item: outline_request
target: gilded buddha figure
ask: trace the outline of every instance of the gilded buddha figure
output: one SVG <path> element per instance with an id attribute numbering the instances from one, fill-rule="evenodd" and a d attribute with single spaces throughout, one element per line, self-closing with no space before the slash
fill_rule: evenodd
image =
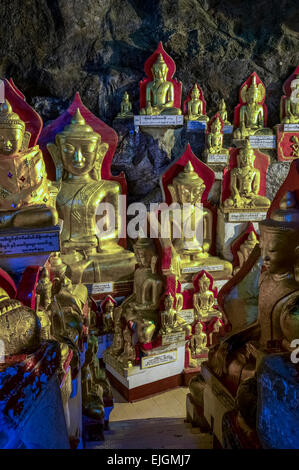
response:
<path id="1" fill-rule="evenodd" d="M 198 321 L 195 326 L 195 331 L 191 338 L 190 343 L 191 355 L 194 356 L 207 353 L 208 352 L 207 343 L 207 336 L 204 332 L 202 322 Z"/>
<path id="2" fill-rule="evenodd" d="M 124 119 L 133 117 L 132 107 L 132 103 L 130 101 L 129 95 L 127 91 L 126 91 L 123 96 L 123 98 L 121 102 L 121 109 L 117 116 L 118 119 Z"/>
<path id="3" fill-rule="evenodd" d="M 161 325 L 160 334 L 172 333 L 173 332 L 178 331 L 182 331 L 183 329 L 178 322 L 177 317 L 177 312 L 175 308 L 174 307 L 174 298 L 170 292 L 165 298 L 164 302 L 165 308 L 165 310 L 161 312 Z"/>
<path id="4" fill-rule="evenodd" d="M 63 262 L 68 266 L 68 274 L 74 283 L 90 283 L 111 280 L 115 281 L 130 275 L 134 269 L 134 255 L 118 245 L 118 197 L 120 193 L 120 186 L 117 182 L 101 179 L 101 167 L 103 159 L 108 149 L 108 144 L 101 141 L 101 136 L 87 125 L 78 108 L 69 125 L 65 127 L 63 131 L 56 136 L 56 144 L 48 144 L 48 148 L 56 165 L 57 173 L 61 174 L 61 178 L 57 183 L 59 190 L 57 198 L 57 208 L 60 216 L 63 221 L 63 228 L 61 234 L 61 250 Z M 97 224 L 97 210 L 102 202 L 110 202 L 114 208 L 115 214 L 114 220 L 105 219 L 106 231 L 104 235 L 100 233 Z"/>
<path id="5" fill-rule="evenodd" d="M 299 337 L 299 284 L 296 277 L 298 273 L 299 219 L 299 212 L 294 193 L 288 192 L 281 201 L 280 208 L 272 212 L 271 217 L 259 223 L 260 229 L 260 246 L 265 269 L 262 273 L 259 281 L 258 318 L 254 323 L 238 332 L 228 335 L 221 343 L 210 350 L 208 365 L 234 394 L 238 388 L 237 396 L 244 392 L 248 397 L 251 382 L 244 381 L 254 377 L 258 365 L 262 357 L 273 352 L 291 351 L 291 341 Z M 245 419 L 247 414 L 245 409 L 240 409 L 241 414 Z"/>
<path id="6" fill-rule="evenodd" d="M 200 96 L 200 91 L 197 85 L 195 83 L 191 91 L 191 98 L 188 102 L 187 105 L 187 114 L 185 118 L 192 121 L 206 121 L 209 119 L 207 115 L 204 114 L 203 109 L 203 102 Z"/>
<path id="7" fill-rule="evenodd" d="M 260 171 L 254 167 L 255 155 L 248 139 L 246 141 L 246 146 L 240 150 L 237 156 L 238 167 L 231 169 L 230 180 L 230 186 L 231 194 L 229 198 L 224 201 L 224 207 L 228 209 L 239 209 L 260 208 L 267 209 L 270 205 L 270 200 L 264 196 L 259 195 L 260 185 Z"/>
<path id="8" fill-rule="evenodd" d="M 219 316 L 220 312 L 213 308 L 216 303 L 214 294 L 212 290 L 210 290 L 210 280 L 205 273 L 201 277 L 199 281 L 199 292 L 194 293 L 193 297 L 193 301 L 195 312 L 195 319 L 202 320 L 212 316 Z"/>
<path id="9" fill-rule="evenodd" d="M 156 61 L 152 67 L 153 81 L 149 82 L 146 87 L 146 107 L 141 109 L 140 114 L 145 115 L 181 115 L 182 113 L 179 108 L 174 107 L 174 84 L 167 80 L 168 67 L 163 58 L 161 52 L 158 56 Z"/>
<path id="10" fill-rule="evenodd" d="M 175 227 L 179 224 L 178 230 L 181 236 L 173 238 L 173 244 L 177 252 L 181 258 L 181 266 L 182 270 L 187 267 L 198 266 L 201 264 L 218 263 L 223 265 L 223 268 L 230 276 L 232 269 L 230 262 L 208 255 L 212 240 L 212 229 L 213 217 L 211 211 L 206 208 L 201 208 L 200 204 L 205 187 L 204 182 L 195 171 L 190 161 L 188 161 L 184 168 L 178 175 L 173 178 L 171 185 L 168 185 L 168 189 L 171 195 L 172 203 L 178 203 L 179 207 L 173 210 L 171 223 L 174 231 Z M 187 205 L 188 210 L 184 211 L 184 205 Z M 202 228 L 202 233 L 198 233 L 201 226 Z"/>
<path id="11" fill-rule="evenodd" d="M 254 76 L 253 74 L 250 86 L 246 85 L 241 88 L 241 93 L 242 101 L 246 104 L 241 105 L 240 112 L 240 128 L 234 131 L 234 137 L 237 139 L 244 139 L 248 136 L 257 134 L 266 135 L 272 135 L 272 130 L 264 127 L 265 123 L 264 109 L 261 103 L 265 96 L 265 88 L 261 82 L 257 86 L 255 74 Z"/>
<path id="12" fill-rule="evenodd" d="M 228 156 L 229 152 L 228 149 L 223 148 L 223 140 L 222 125 L 221 121 L 218 116 L 214 119 L 214 120 L 211 125 L 211 129 L 207 136 L 207 150 L 209 154 L 225 154 Z"/>
<path id="13" fill-rule="evenodd" d="M 281 110 L 284 117 L 282 120 L 283 123 L 294 124 L 299 124 L 299 75 L 297 75 L 290 85 L 291 91 L 291 95 L 286 98 L 284 104 L 284 109 Z"/>
<path id="14" fill-rule="evenodd" d="M 42 227 L 56 225 L 58 221 L 57 213 L 52 203 L 46 171 L 42 153 L 37 145 L 28 149 L 30 134 L 25 128 L 25 124 L 13 110 L 9 102 L 6 99 L 5 102 L 0 104 L 0 172 L 1 176 L 0 189 L 0 226 L 2 229 L 12 227 L 19 228 Z"/>
<path id="15" fill-rule="evenodd" d="M 223 99 L 222 98 L 219 104 L 219 108 L 218 113 L 219 111 L 220 116 L 224 123 L 224 125 L 230 125 L 232 124 L 228 121 L 228 117 L 225 100 Z"/>

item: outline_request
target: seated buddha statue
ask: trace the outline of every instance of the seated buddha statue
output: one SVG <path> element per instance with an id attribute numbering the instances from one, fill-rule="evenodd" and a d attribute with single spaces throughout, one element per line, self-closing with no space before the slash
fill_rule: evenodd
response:
<path id="1" fill-rule="evenodd" d="M 245 209 L 252 208 L 262 208 L 267 209 L 270 205 L 270 200 L 264 196 L 259 195 L 260 185 L 260 171 L 254 167 L 255 155 L 248 139 L 246 141 L 246 146 L 240 150 L 237 156 L 238 167 L 232 169 L 230 175 L 230 186 L 231 194 L 229 198 L 224 201 L 224 207 L 227 208 Z"/>
<path id="2" fill-rule="evenodd" d="M 25 124 L 13 110 L 9 102 L 5 99 L 5 103 L 0 103 L 0 171 L 1 175 L 0 194 L 0 227 L 3 229 L 11 227 L 20 228 L 43 227 L 56 225 L 58 222 L 58 216 L 50 196 L 49 184 L 42 153 L 37 145 L 28 149 L 30 134 L 26 129 Z"/>
<path id="3" fill-rule="evenodd" d="M 113 332 L 113 328 L 114 324 L 113 320 L 114 316 L 115 302 L 110 298 L 109 297 L 106 303 L 105 301 L 103 316 L 103 329 L 104 333 L 108 333 Z"/>
<path id="4" fill-rule="evenodd" d="M 263 100 L 265 95 L 265 88 L 260 82 L 257 86 L 255 74 L 253 75 L 251 83 L 249 87 L 246 85 L 241 88 L 241 95 L 243 103 L 240 109 L 240 127 L 234 131 L 233 138 L 240 139 L 245 139 L 247 136 L 260 134 L 263 135 L 272 135 L 272 130 L 264 127 L 265 125 L 265 119 L 263 106 L 260 104 Z"/>
<path id="5" fill-rule="evenodd" d="M 171 224 L 173 229 L 177 226 L 180 236 L 175 236 L 172 241 L 175 248 L 181 259 L 181 263 L 182 271 L 185 267 L 201 265 L 199 263 L 209 264 L 209 260 L 214 263 L 222 264 L 225 271 L 230 275 L 232 270 L 232 266 L 229 262 L 209 255 L 209 251 L 212 241 L 212 229 L 213 219 L 212 212 L 207 208 L 200 209 L 201 200 L 205 187 L 204 182 L 194 170 L 192 163 L 188 161 L 184 168 L 178 175 L 173 178 L 171 185 L 168 185 L 168 189 L 171 195 L 171 203 L 178 203 L 179 207 L 173 210 L 171 216 Z M 202 238 L 197 230 L 202 226 Z M 184 205 L 187 205 L 188 210 L 184 212 Z"/>
<path id="6" fill-rule="evenodd" d="M 191 99 L 188 101 L 187 106 L 187 114 L 185 118 L 192 121 L 208 121 L 208 116 L 203 113 L 203 102 L 201 98 L 200 97 L 200 91 L 197 85 L 195 83 L 191 91 Z"/>
<path id="7" fill-rule="evenodd" d="M 122 354 L 119 359 L 123 364 L 126 367 L 132 367 L 136 359 L 136 352 L 135 348 L 132 343 L 132 334 L 130 330 L 127 326 L 123 332 L 124 344 L 124 349 Z"/>
<path id="8" fill-rule="evenodd" d="M 291 95 L 287 97 L 286 98 L 284 104 L 284 109 L 283 111 L 284 117 L 282 120 L 283 123 L 299 124 L 299 75 L 297 75 L 290 85 L 291 91 Z"/>
<path id="9" fill-rule="evenodd" d="M 56 136 L 56 144 L 51 143 L 47 145 L 55 164 L 62 176 L 57 184 L 59 191 L 57 197 L 57 207 L 59 215 L 63 222 L 63 228 L 60 236 L 62 260 L 68 267 L 67 275 L 71 278 L 74 283 L 89 283 L 105 281 L 118 280 L 132 274 L 135 265 L 134 254 L 125 250 L 118 243 L 118 197 L 120 193 L 120 186 L 117 182 L 101 179 L 101 167 L 103 159 L 108 149 L 108 144 L 101 141 L 101 136 L 92 129 L 85 121 L 78 108 L 71 121 L 70 125 L 66 126 L 63 131 Z M 102 202 L 108 202 L 114 207 L 115 215 L 112 221 L 109 215 L 105 217 L 106 232 L 100 233 L 97 216 L 98 210 Z"/>
<path id="10" fill-rule="evenodd" d="M 132 104 L 130 101 L 128 92 L 126 91 L 123 96 L 123 98 L 121 102 L 121 109 L 117 116 L 118 119 L 124 119 L 129 118 L 133 116 L 132 108 Z"/>
<path id="11" fill-rule="evenodd" d="M 195 312 L 195 318 L 199 320 L 207 319 L 208 317 L 215 316 L 219 316 L 220 312 L 213 308 L 216 305 L 214 293 L 209 289 L 210 285 L 210 280 L 205 273 L 204 273 L 199 280 L 199 288 L 200 288 L 199 292 L 195 292 L 193 295 L 193 301 Z"/>
<path id="12" fill-rule="evenodd" d="M 157 58 L 151 69 L 153 76 L 153 80 L 148 83 L 146 87 L 146 107 L 141 109 L 140 114 L 143 115 L 181 115 L 182 113 L 179 108 L 174 107 L 174 88 L 173 83 L 167 80 L 168 67 L 163 58 L 162 54 L 160 53 Z"/>
<path id="13" fill-rule="evenodd" d="M 137 321 L 143 319 L 153 321 L 156 325 L 158 318 L 158 314 L 161 296 L 163 291 L 163 284 L 162 275 L 157 272 L 157 262 L 158 260 L 155 246 L 152 239 L 139 237 L 134 246 L 134 250 L 138 264 L 134 274 L 133 293 L 120 306 L 123 318 L 127 321 Z"/>
<path id="14" fill-rule="evenodd" d="M 232 124 L 228 121 L 228 117 L 225 100 L 222 98 L 219 104 L 219 108 L 218 113 L 219 111 L 220 116 L 224 123 L 224 125 L 230 125 Z"/>
<path id="15" fill-rule="evenodd" d="M 223 148 L 223 137 L 221 120 L 217 116 L 212 123 L 211 125 L 211 129 L 207 136 L 207 149 L 208 153 L 213 154 L 224 154 L 228 155 L 229 153 L 228 149 Z"/>
<path id="16" fill-rule="evenodd" d="M 164 334 L 171 333 L 177 331 L 183 331 L 183 330 L 182 326 L 178 323 L 177 316 L 177 312 L 175 308 L 174 307 L 174 298 L 170 292 L 165 298 L 164 302 L 165 308 L 165 310 L 161 312 L 161 325 L 160 334 Z"/>
<path id="17" fill-rule="evenodd" d="M 260 247 L 265 269 L 260 276 L 259 283 L 258 306 L 258 316 L 256 321 L 240 331 L 229 334 L 221 343 L 210 349 L 208 365 L 232 393 L 237 395 L 239 403 L 249 403 L 252 396 L 249 389 L 254 385 L 256 369 L 263 357 L 268 354 L 291 351 L 291 343 L 293 339 L 299 338 L 299 317 L 298 313 L 299 295 L 299 285 L 297 277 L 298 269 L 297 265 L 299 240 L 299 209 L 293 192 L 287 192 L 281 201 L 280 208 L 272 212 L 270 218 L 259 223 L 260 231 Z M 239 410 L 243 419 L 247 416 L 246 407 Z"/>

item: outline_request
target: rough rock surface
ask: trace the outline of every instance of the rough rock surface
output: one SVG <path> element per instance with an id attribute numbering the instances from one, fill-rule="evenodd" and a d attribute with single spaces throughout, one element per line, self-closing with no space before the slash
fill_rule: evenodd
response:
<path id="1" fill-rule="evenodd" d="M 127 89 L 132 97 L 135 112 L 138 106 L 138 81 L 144 77 L 143 65 L 146 59 L 155 49 L 159 41 L 163 41 L 166 50 L 175 60 L 177 67 L 176 77 L 183 82 L 183 97 L 196 80 L 202 87 L 207 101 L 208 114 L 212 115 L 216 110 L 218 101 L 222 96 L 227 101 L 230 119 L 237 101 L 239 85 L 255 70 L 266 84 L 270 126 L 279 120 L 279 104 L 282 83 L 299 63 L 299 44 L 298 3 L 291 0 L 254 0 L 250 1 L 230 0 L 2 0 L 0 4 L 0 21 L 5 26 L 1 31 L 0 54 L 0 76 L 13 77 L 16 83 L 24 92 L 31 103 L 35 96 L 47 98 L 57 98 L 63 104 L 74 96 L 75 92 L 79 91 L 85 104 L 94 112 L 110 124 L 117 113 L 123 92 Z M 43 111 L 39 105 L 44 120 L 53 119 L 53 113 L 48 111 L 48 104 Z"/>

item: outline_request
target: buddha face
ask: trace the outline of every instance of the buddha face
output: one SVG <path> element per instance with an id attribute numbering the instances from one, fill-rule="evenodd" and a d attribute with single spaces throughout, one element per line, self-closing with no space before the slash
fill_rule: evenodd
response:
<path id="1" fill-rule="evenodd" d="M 249 148 L 250 149 L 242 149 L 239 154 L 238 157 L 238 163 L 239 167 L 242 167 L 253 166 L 253 165 L 255 158 L 254 152 L 253 149 Z"/>
<path id="2" fill-rule="evenodd" d="M 114 309 L 114 305 L 113 302 L 109 301 L 108 301 L 105 306 L 105 313 L 110 314 L 112 313 Z"/>
<path id="3" fill-rule="evenodd" d="M 71 135 L 59 139 L 63 167 L 70 173 L 77 176 L 89 173 L 94 167 L 97 155 L 98 145 L 98 136 L 90 136 L 87 138 L 72 137 Z"/>
<path id="4" fill-rule="evenodd" d="M 162 61 L 160 57 L 160 60 L 158 59 L 152 68 L 152 72 L 154 77 L 154 79 L 158 80 L 165 81 L 167 76 L 168 68 L 165 62 L 163 61 L 162 63 L 163 58 L 162 57 Z"/>
<path id="5" fill-rule="evenodd" d="M 221 123 L 218 117 L 213 123 L 211 127 L 212 132 L 215 133 L 219 134 L 221 131 Z"/>
<path id="6" fill-rule="evenodd" d="M 200 96 L 200 94 L 199 90 L 197 86 L 194 86 L 192 90 L 191 95 L 192 99 L 196 99 L 198 100 Z"/>
<path id="7" fill-rule="evenodd" d="M 209 289 L 210 280 L 204 275 L 200 280 L 200 288 L 201 292 L 202 290 L 205 291 Z"/>
<path id="8" fill-rule="evenodd" d="M 20 128 L 0 128 L 0 154 L 7 156 L 16 154 L 20 152 L 22 145 L 24 134 L 24 130 Z"/>
<path id="9" fill-rule="evenodd" d="M 260 229 L 261 229 L 260 244 L 262 257 L 264 261 L 264 265 L 267 271 L 271 274 L 281 274 L 293 271 L 295 260 L 295 249 L 297 244 L 296 241 L 291 239 L 287 234 L 283 235 L 271 231 L 267 231 L 261 224 Z"/>
<path id="10" fill-rule="evenodd" d="M 259 95 L 257 86 L 255 86 L 254 84 L 250 86 L 247 93 L 248 103 L 257 103 L 258 101 L 258 97 Z"/>
<path id="11" fill-rule="evenodd" d="M 197 334 L 201 334 L 203 330 L 203 326 L 202 326 L 201 322 L 198 322 L 195 327 L 195 333 Z"/>
<path id="12" fill-rule="evenodd" d="M 205 188 L 206 187 L 202 184 L 195 185 L 187 184 L 177 184 L 176 187 L 178 198 L 180 204 L 188 203 L 193 205 L 201 202 L 202 195 Z"/>
<path id="13" fill-rule="evenodd" d="M 143 267 L 148 268 L 151 266 L 151 261 L 154 254 L 153 250 L 149 247 L 137 247 L 135 246 L 134 250 L 137 260 L 138 264 Z"/>

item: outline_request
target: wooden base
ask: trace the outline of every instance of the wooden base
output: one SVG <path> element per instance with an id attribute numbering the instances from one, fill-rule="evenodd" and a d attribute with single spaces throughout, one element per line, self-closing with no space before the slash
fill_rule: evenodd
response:
<path id="1" fill-rule="evenodd" d="M 126 388 L 119 380 L 106 369 L 106 373 L 112 386 L 118 390 L 121 394 L 127 401 L 132 402 L 149 397 L 156 394 L 176 387 L 184 385 L 183 378 L 183 374 L 176 375 L 147 384 L 137 387 L 130 389 Z"/>

